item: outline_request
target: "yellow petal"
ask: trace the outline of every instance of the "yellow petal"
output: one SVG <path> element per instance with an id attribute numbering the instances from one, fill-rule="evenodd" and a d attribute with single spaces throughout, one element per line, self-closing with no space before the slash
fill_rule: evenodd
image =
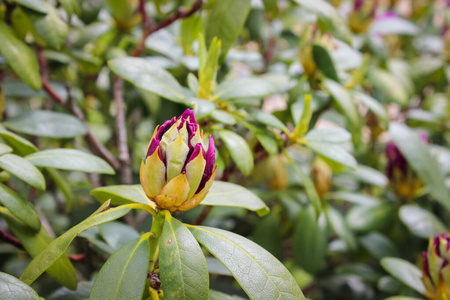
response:
<path id="1" fill-rule="evenodd" d="M 201 202 L 206 196 L 214 180 L 217 167 L 218 166 L 216 166 L 213 171 L 211 178 L 207 181 L 204 187 L 199 193 L 195 195 L 191 198 L 186 201 L 180 206 L 178 208 L 179 211 L 186 211 L 191 209 L 199 205 Z"/>
<path id="2" fill-rule="evenodd" d="M 189 162 L 186 166 L 186 175 L 189 182 L 190 187 L 190 191 L 188 197 L 186 198 L 190 199 L 194 195 L 198 188 L 201 181 L 206 164 L 206 161 L 203 156 L 203 152 L 200 148 L 200 151 L 196 158 L 195 158 Z"/>
<path id="3" fill-rule="evenodd" d="M 180 174 L 183 168 L 186 161 L 187 156 L 189 152 L 189 148 L 183 141 L 181 133 L 174 142 L 169 143 L 166 149 L 166 157 L 167 179 L 168 182 Z"/>
<path id="4" fill-rule="evenodd" d="M 147 181 L 145 178 L 145 174 L 146 166 L 144 162 L 144 160 L 141 161 L 140 174 L 140 181 L 144 191 L 147 196 L 147 197 L 152 198 L 151 194 L 148 188 Z"/>
<path id="5" fill-rule="evenodd" d="M 158 153 L 159 149 L 157 148 L 155 152 L 150 156 L 146 160 L 144 179 L 147 185 L 148 190 L 151 197 L 155 197 L 160 191 L 164 186 L 166 182 L 165 178 L 166 168 L 164 164 L 161 160 Z M 142 178 L 141 181 L 142 183 Z"/>
<path id="6" fill-rule="evenodd" d="M 176 210 L 178 206 L 186 200 L 189 192 L 189 183 L 185 174 L 180 174 L 168 182 L 156 197 L 155 201 L 158 205 L 160 207 L 164 209 L 170 210 L 172 212 Z"/>

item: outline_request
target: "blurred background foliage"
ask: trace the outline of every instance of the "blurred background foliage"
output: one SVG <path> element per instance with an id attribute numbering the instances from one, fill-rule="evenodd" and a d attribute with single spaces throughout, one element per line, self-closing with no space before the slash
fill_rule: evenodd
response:
<path id="1" fill-rule="evenodd" d="M 89 191 L 102 186 L 139 184 L 139 168 L 155 126 L 192 107 L 206 137 L 211 133 L 216 139 L 218 172 L 215 178 L 245 186 L 261 197 L 272 210 L 264 218 L 242 208 L 200 206 L 177 216 L 181 221 L 227 229 L 252 239 L 276 256 L 293 274 L 308 299 L 423 299 L 426 287 L 422 283 L 422 251 L 426 251 L 429 237 L 448 232 L 450 213 L 450 86 L 450 2 L 442 0 L 291 0 L 105 0 L 1 0 L 0 5 L 0 155 L 0 204 L 13 212 L 8 202 L 12 196 L 27 200 L 14 216 L 30 223 L 39 219 L 50 241 L 84 219 L 99 206 Z M 31 285 L 45 299 L 85 299 L 101 266 L 116 249 L 151 227 L 151 217 L 142 212 L 83 232 L 67 252 L 77 271 L 79 283 L 76 292 L 63 288 L 47 274 Z M 25 236 L 10 222 L 4 208 L 0 207 L 0 271 L 19 277 L 31 259 Z M 213 289 L 239 297 L 246 297 L 229 273 L 214 257 L 207 260 Z M 210 295 L 210 299 L 229 299 L 218 291 Z M 47 151 L 47 156 L 32 154 L 38 150 Z M 89 152 L 102 158 L 86 156 Z"/>

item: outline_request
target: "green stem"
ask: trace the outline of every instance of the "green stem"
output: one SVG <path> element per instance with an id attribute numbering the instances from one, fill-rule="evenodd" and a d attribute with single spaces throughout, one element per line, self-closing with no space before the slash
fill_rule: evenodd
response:
<path id="1" fill-rule="evenodd" d="M 157 260 L 159 255 L 159 240 L 161 236 L 164 223 L 165 219 L 165 215 L 166 211 L 162 210 L 161 209 L 156 215 L 153 220 L 153 221 L 150 233 L 151 233 L 149 242 L 150 244 L 150 256 L 149 269 L 148 267 L 149 273 L 153 271 Z"/>

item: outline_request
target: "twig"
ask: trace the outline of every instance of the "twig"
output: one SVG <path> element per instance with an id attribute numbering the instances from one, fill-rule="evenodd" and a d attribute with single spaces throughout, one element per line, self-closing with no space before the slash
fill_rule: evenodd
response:
<path id="1" fill-rule="evenodd" d="M 186 11 L 183 7 L 178 8 L 178 9 L 174 15 L 164 20 L 160 23 L 153 26 L 151 22 L 149 21 L 146 13 L 144 7 L 140 5 L 141 15 L 142 13 L 144 29 L 143 34 L 139 43 L 136 47 L 132 55 L 135 57 L 139 56 L 144 48 L 145 42 L 148 36 L 157 31 L 170 25 L 174 22 L 179 19 L 186 18 L 190 16 L 199 10 L 200 10 L 203 5 L 203 0 L 196 0 L 190 9 Z"/>
<path id="2" fill-rule="evenodd" d="M 10 234 L 4 231 L 5 230 L 0 230 L 0 239 L 16 247 L 23 250 L 24 248 L 20 241 L 16 238 Z"/>
<path id="3" fill-rule="evenodd" d="M 41 73 L 41 80 L 44 80 L 47 84 L 50 77 L 50 73 L 47 62 L 44 55 L 43 48 L 39 45 L 36 46 L 37 51 L 37 55 L 40 67 Z M 50 110 L 51 108 L 52 100 L 48 97 L 46 97 L 44 104 L 44 109 L 46 110 Z"/>
<path id="4" fill-rule="evenodd" d="M 130 162 L 130 156 L 128 147 L 127 142 L 127 134 L 125 116 L 124 102 L 123 97 L 123 79 L 117 76 L 113 76 L 113 88 L 114 100 L 116 108 L 116 116 L 117 136 L 117 140 L 119 156 L 121 179 L 122 184 L 128 185 L 132 183 L 131 169 Z"/>
<path id="5" fill-rule="evenodd" d="M 64 105 L 66 102 L 66 100 L 59 96 L 55 90 L 54 90 L 46 79 L 42 78 L 41 79 L 42 85 L 44 90 L 48 93 L 53 100 L 60 104 Z"/>
<path id="6" fill-rule="evenodd" d="M 71 262 L 86 262 L 87 260 L 87 258 L 85 254 L 70 254 L 72 255 L 68 255 L 68 259 L 69 258 Z"/>

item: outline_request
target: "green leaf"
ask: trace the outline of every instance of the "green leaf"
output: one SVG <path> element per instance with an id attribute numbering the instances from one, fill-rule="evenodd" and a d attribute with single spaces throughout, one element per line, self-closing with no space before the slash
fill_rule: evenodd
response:
<path id="1" fill-rule="evenodd" d="M 28 8 L 32 10 L 40 13 L 45 14 L 47 13 L 47 8 L 44 1 L 40 0 L 14 0 L 12 1 L 24 7 Z"/>
<path id="2" fill-rule="evenodd" d="M 432 213 L 418 206 L 414 205 L 403 205 L 399 211 L 399 215 L 400 219 L 403 223 L 413 235 L 423 238 L 428 240 L 431 237 L 433 237 L 442 232 L 447 232 L 446 226 Z"/>
<path id="3" fill-rule="evenodd" d="M 286 268 L 275 257 L 258 245 L 251 241 L 241 236 L 224 230 L 202 226 L 188 226 L 195 238 L 213 254 L 233 275 L 250 298 L 255 299 L 276 299 L 280 298 L 301 299 L 305 299 L 295 280 Z M 232 258 L 229 254 L 233 254 Z"/>
<path id="4" fill-rule="evenodd" d="M 390 256 L 396 257 L 400 255 L 399 251 L 394 243 L 384 235 L 380 233 L 376 232 L 372 232 L 362 237 L 361 236 L 360 241 L 364 248 L 373 256 L 378 259 L 385 257 Z"/>
<path id="5" fill-rule="evenodd" d="M 199 245 L 191 233 L 181 222 L 167 214 L 161 237 L 159 243 L 159 264 L 161 275 L 162 288 L 167 299 L 178 299 L 182 300 L 197 299 L 208 299 L 209 287 L 209 276 L 206 261 Z"/>
<path id="6" fill-rule="evenodd" d="M 47 168 L 47 171 L 59 189 L 63 194 L 65 198 L 66 210 L 66 212 L 70 212 L 73 202 L 73 196 L 70 184 L 69 185 L 68 179 L 55 169 L 49 168 Z"/>
<path id="7" fill-rule="evenodd" d="M 310 142 L 319 143 L 343 143 L 347 142 L 351 140 L 351 134 L 346 130 L 342 128 L 338 127 L 332 127 L 328 128 L 319 128 L 310 130 L 304 137 L 308 144 Z"/>
<path id="8" fill-rule="evenodd" d="M 193 43 L 198 37 L 201 31 L 202 19 L 200 15 L 195 15 L 195 14 L 187 18 L 181 19 L 180 34 L 180 43 L 184 50 L 186 55 L 192 55 L 192 52 L 191 48 Z"/>
<path id="9" fill-rule="evenodd" d="M 389 118 L 385 109 L 381 104 L 380 102 L 368 95 L 367 94 L 356 91 L 353 92 L 354 97 L 364 104 L 367 108 L 373 112 L 380 120 L 386 124 L 389 122 Z"/>
<path id="10" fill-rule="evenodd" d="M 210 44 L 214 37 L 217 37 L 222 43 L 222 55 L 225 56 L 228 51 L 233 45 L 239 34 L 240 34 L 248 14 L 250 10 L 251 2 L 250 0 L 222 0 L 213 2 L 210 9 L 208 9 L 205 21 L 204 29 L 205 31 L 206 44 Z"/>
<path id="11" fill-rule="evenodd" d="M 238 78 L 227 80 L 219 84 L 215 92 L 214 97 L 223 100 L 227 100 L 239 98 L 262 98 L 268 95 L 281 92 L 285 86 L 289 83 L 289 77 L 280 75 L 278 75 L 277 80 L 273 80 L 274 78 L 267 76 Z"/>
<path id="12" fill-rule="evenodd" d="M 45 190 L 46 186 L 44 177 L 40 171 L 32 164 L 21 157 L 14 154 L 6 154 L 1 156 L 0 157 L 0 168 L 12 174 L 27 183 L 41 190 Z"/>
<path id="13" fill-rule="evenodd" d="M 210 290 L 209 295 L 209 300 L 243 300 L 245 299 L 236 295 L 229 295 L 218 291 L 212 290 Z"/>
<path id="14" fill-rule="evenodd" d="M 300 166 L 296 165 L 298 164 L 292 160 L 293 159 L 288 158 L 289 161 L 294 168 L 294 169 L 299 176 L 302 182 L 309 199 L 316 212 L 316 216 L 320 215 L 320 214 L 322 210 L 322 206 L 321 201 L 314 186 L 314 184 L 309 176 L 302 170 Z"/>
<path id="15" fill-rule="evenodd" d="M 2 41 L 0 44 L 0 52 L 13 70 L 23 81 L 35 90 L 40 90 L 42 86 L 39 70 L 39 65 L 36 57 L 33 51 L 22 41 L 16 37 L 12 29 L 7 24 L 0 20 L 0 40 Z"/>
<path id="16" fill-rule="evenodd" d="M 1 272 L 0 273 L 0 294 L 2 295 L 2 299 L 19 299 L 36 300 L 40 299 L 39 295 L 29 286 L 25 284 L 14 276 Z"/>
<path id="17" fill-rule="evenodd" d="M 221 206 L 241 207 L 257 212 L 259 216 L 265 216 L 269 211 L 269 209 L 265 203 L 257 196 L 253 193 L 247 189 L 239 185 L 227 182 L 219 181 L 214 181 L 207 195 L 204 199 L 200 204 L 204 205 Z"/>
<path id="18" fill-rule="evenodd" d="M 351 45 L 352 35 L 346 24 L 347 22 L 332 5 L 327 2 L 323 0 L 294 0 L 296 2 L 307 10 L 315 14 L 326 24 L 327 28 L 331 33 L 335 37 L 344 41 Z"/>
<path id="19" fill-rule="evenodd" d="M 188 105 L 193 106 L 194 114 L 197 120 L 199 120 L 210 114 L 216 107 L 216 105 L 212 102 L 204 99 L 196 98 L 189 98 L 185 101 Z"/>
<path id="20" fill-rule="evenodd" d="M 72 15 L 75 14 L 79 16 L 81 14 L 82 10 L 81 4 L 76 0 L 59 0 L 59 2 L 70 18 L 71 18 Z"/>
<path id="21" fill-rule="evenodd" d="M 242 173 L 246 176 L 250 175 L 252 171 L 254 166 L 253 155 L 248 144 L 242 137 L 235 133 L 231 131 L 227 130 L 220 130 L 219 135 L 237 166 Z"/>
<path id="22" fill-rule="evenodd" d="M 356 250 L 357 248 L 356 240 L 344 219 L 339 211 L 330 206 L 327 206 L 324 211 L 329 225 L 336 234 L 345 241 L 347 245 L 350 250 Z"/>
<path id="23" fill-rule="evenodd" d="M 114 170 L 107 162 L 100 158 L 90 154 L 74 149 L 52 149 L 48 150 L 40 151 L 27 156 L 24 158 L 36 166 L 43 167 L 49 167 L 58 169 L 80 171 L 90 173 L 111 174 L 115 174 Z"/>
<path id="24" fill-rule="evenodd" d="M 394 216 L 396 214 L 397 210 L 395 206 L 389 203 L 386 203 L 374 206 L 370 206 L 366 205 L 353 207 L 348 213 L 346 217 L 347 223 L 352 230 L 359 231 L 374 231 L 382 228 L 388 225 Z"/>
<path id="25" fill-rule="evenodd" d="M 128 242 L 132 240 L 140 237 L 140 234 L 133 228 L 123 223 L 116 221 L 112 221 L 98 226 L 99 232 L 101 236 L 111 248 L 115 251 L 122 247 Z"/>
<path id="26" fill-rule="evenodd" d="M 150 204 L 151 202 L 146 195 L 141 185 L 118 185 L 114 186 L 109 186 L 97 188 L 91 191 L 90 194 L 95 197 L 98 202 L 103 203 L 106 201 L 111 200 L 111 204 L 116 206 L 126 204 L 135 203 Z"/>
<path id="27" fill-rule="evenodd" d="M 334 62 L 327 48 L 319 44 L 313 44 L 312 53 L 314 62 L 319 70 L 323 73 L 324 76 L 333 80 L 337 82 L 340 82 L 338 74 L 334 64 Z"/>
<path id="28" fill-rule="evenodd" d="M 410 21 L 402 18 L 398 16 L 392 16 L 388 18 L 381 18 L 377 21 L 374 22 L 370 28 L 370 35 L 397 35 L 399 34 L 416 36 L 419 33 L 420 29 L 419 27 Z"/>
<path id="29" fill-rule="evenodd" d="M 364 194 L 360 194 L 347 192 L 340 191 L 338 192 L 332 192 L 327 194 L 326 197 L 327 199 L 340 200 L 360 205 L 373 206 L 375 206 L 381 203 L 379 199 L 369 195 Z"/>
<path id="30" fill-rule="evenodd" d="M 88 218 L 79 224 L 67 231 L 62 235 L 47 246 L 44 251 L 40 252 L 27 267 L 20 278 L 25 283 L 30 284 L 33 282 L 57 260 L 66 250 L 74 238 L 81 232 L 94 226 L 101 224 L 120 218 L 129 212 L 131 208 L 129 207 L 118 207 L 101 212 L 96 212 Z"/>
<path id="31" fill-rule="evenodd" d="M 38 151 L 38 150 L 35 145 L 18 135 L 5 129 L 5 128 L 0 125 L 0 135 L 5 142 L 6 142 L 16 150 L 19 154 L 23 155 L 27 155 Z"/>
<path id="32" fill-rule="evenodd" d="M 328 91 L 336 102 L 341 111 L 344 115 L 348 121 L 350 126 L 352 129 L 351 131 L 357 130 L 361 130 L 360 125 L 361 121 L 360 120 L 360 116 L 357 109 L 355 104 L 352 99 L 349 93 L 343 86 L 336 82 L 332 80 L 327 79 L 323 81 L 324 86 Z"/>
<path id="33" fill-rule="evenodd" d="M 259 109 L 252 109 L 250 110 L 249 111 L 251 117 L 252 117 L 259 122 L 260 122 L 271 127 L 281 130 L 286 130 L 286 126 L 276 117 L 272 114 Z"/>
<path id="34" fill-rule="evenodd" d="M 33 230 L 35 231 L 39 231 L 41 224 L 38 216 L 32 204 L 19 196 L 18 194 L 10 189 L 4 185 L 0 183 L 0 203 L 2 204 L 18 219 Z"/>
<path id="35" fill-rule="evenodd" d="M 278 13 L 278 7 L 277 0 L 263 0 L 263 3 L 266 11 L 270 12 L 274 18 Z"/>
<path id="36" fill-rule="evenodd" d="M 57 138 L 71 138 L 77 136 L 86 134 L 86 128 L 76 117 L 63 113 L 52 112 L 50 111 L 37 110 L 23 113 L 18 116 L 14 117 L 3 123 L 3 125 L 9 129 L 30 135 Z"/>
<path id="37" fill-rule="evenodd" d="M 369 184 L 381 187 L 386 187 L 388 183 L 388 179 L 384 174 L 377 170 L 369 167 L 368 166 L 358 165 L 358 167 L 354 170 L 348 170 L 344 171 L 344 174 L 352 177 Z"/>
<path id="38" fill-rule="evenodd" d="M 282 229 L 280 225 L 281 220 L 280 219 L 277 212 L 274 211 L 273 213 L 267 215 L 260 220 L 255 226 L 253 231 L 252 240 L 253 241 L 268 251 L 278 259 L 280 260 L 283 256 L 283 236 Z"/>
<path id="39" fill-rule="evenodd" d="M 450 210 L 449 194 L 445 186 L 444 177 L 441 172 L 441 168 L 436 160 L 432 155 L 428 146 L 424 143 L 421 140 L 417 134 L 406 126 L 396 123 L 391 123 L 389 131 L 394 142 L 405 157 L 411 167 L 418 175 L 426 185 L 428 190 L 432 197 L 448 210 Z"/>
<path id="40" fill-rule="evenodd" d="M 0 155 L 2 155 L 12 152 L 13 149 L 7 145 L 2 143 L 0 143 Z"/>
<path id="41" fill-rule="evenodd" d="M 312 98 L 310 94 L 306 94 L 304 100 L 302 113 L 298 122 L 294 130 L 294 134 L 298 137 L 302 137 L 308 130 L 309 125 L 312 115 Z"/>
<path id="42" fill-rule="evenodd" d="M 304 145 L 320 155 L 330 166 L 333 170 L 339 172 L 344 165 L 351 168 L 357 168 L 357 162 L 355 158 L 344 149 L 344 148 L 334 144 L 314 142 L 308 142 Z M 329 164 L 331 160 L 333 163 Z"/>
<path id="43" fill-rule="evenodd" d="M 171 74 L 162 68 L 150 62 L 143 58 L 125 57 L 121 58 L 118 58 L 108 61 L 108 65 L 113 72 L 122 78 L 130 82 L 140 88 L 147 91 L 152 92 L 160 96 L 176 102 L 182 103 L 185 98 L 181 85 L 178 82 Z"/>
<path id="44" fill-rule="evenodd" d="M 386 257 L 381 260 L 381 266 L 389 273 L 394 277 L 414 290 L 422 294 L 425 292 L 425 288 L 421 279 L 423 273 L 417 267 L 409 262 L 399 258 Z"/>
<path id="45" fill-rule="evenodd" d="M 144 235 L 129 242 L 123 246 L 111 256 L 103 266 L 95 279 L 89 299 L 93 300 L 98 299 L 141 299 L 147 279 L 148 265 L 150 257 L 150 248 L 148 240 L 148 235 Z"/>
<path id="46" fill-rule="evenodd" d="M 294 233 L 292 238 L 294 258 L 298 265 L 311 274 L 316 274 L 321 269 L 325 262 L 325 257 L 327 250 L 327 234 L 324 224 L 319 223 L 312 206 L 307 206 L 309 207 L 301 209 L 296 220 L 295 225 Z"/>
<path id="47" fill-rule="evenodd" d="M 68 33 L 68 28 L 67 23 L 62 20 L 59 16 L 58 10 L 49 4 L 45 3 L 44 7 L 47 11 L 47 14 L 43 16 L 41 15 L 32 15 L 31 18 L 34 27 L 42 40 L 49 46 L 56 49 L 60 49 L 65 43 Z"/>
<path id="48" fill-rule="evenodd" d="M 87 300 L 89 297 L 92 288 L 93 282 L 91 281 L 81 281 L 80 283 L 79 281 L 77 288 L 73 291 L 63 287 L 58 289 L 53 292 L 48 296 L 44 299 L 49 300 Z"/>
<path id="49" fill-rule="evenodd" d="M 265 133 L 259 132 L 261 133 L 256 133 L 255 135 L 259 142 L 267 153 L 270 155 L 275 155 L 279 153 L 278 150 L 278 143 L 276 139 L 271 135 Z"/>
<path id="50" fill-rule="evenodd" d="M 40 230 L 36 232 L 23 225 L 21 222 L 8 216 L 4 216 L 9 228 L 10 228 L 14 235 L 20 241 L 27 252 L 31 257 L 35 257 L 45 249 L 54 240 L 48 233 L 45 227 L 41 226 Z M 77 279 L 75 269 L 67 256 L 61 255 L 46 271 L 49 275 L 62 285 L 72 290 L 76 288 L 77 284 Z"/>
<path id="51" fill-rule="evenodd" d="M 221 110 L 215 110 L 211 113 L 211 117 L 215 120 L 221 123 L 228 125 L 234 125 L 236 124 L 236 120 L 233 115 L 225 111 Z"/>
<path id="52" fill-rule="evenodd" d="M 373 84 L 374 88 L 381 94 L 381 99 L 385 99 L 386 102 L 397 102 L 402 106 L 406 106 L 408 102 L 409 98 L 408 94 L 406 90 L 395 76 L 388 72 L 384 70 L 376 68 L 376 69 L 372 68 L 367 71 L 369 81 Z"/>

